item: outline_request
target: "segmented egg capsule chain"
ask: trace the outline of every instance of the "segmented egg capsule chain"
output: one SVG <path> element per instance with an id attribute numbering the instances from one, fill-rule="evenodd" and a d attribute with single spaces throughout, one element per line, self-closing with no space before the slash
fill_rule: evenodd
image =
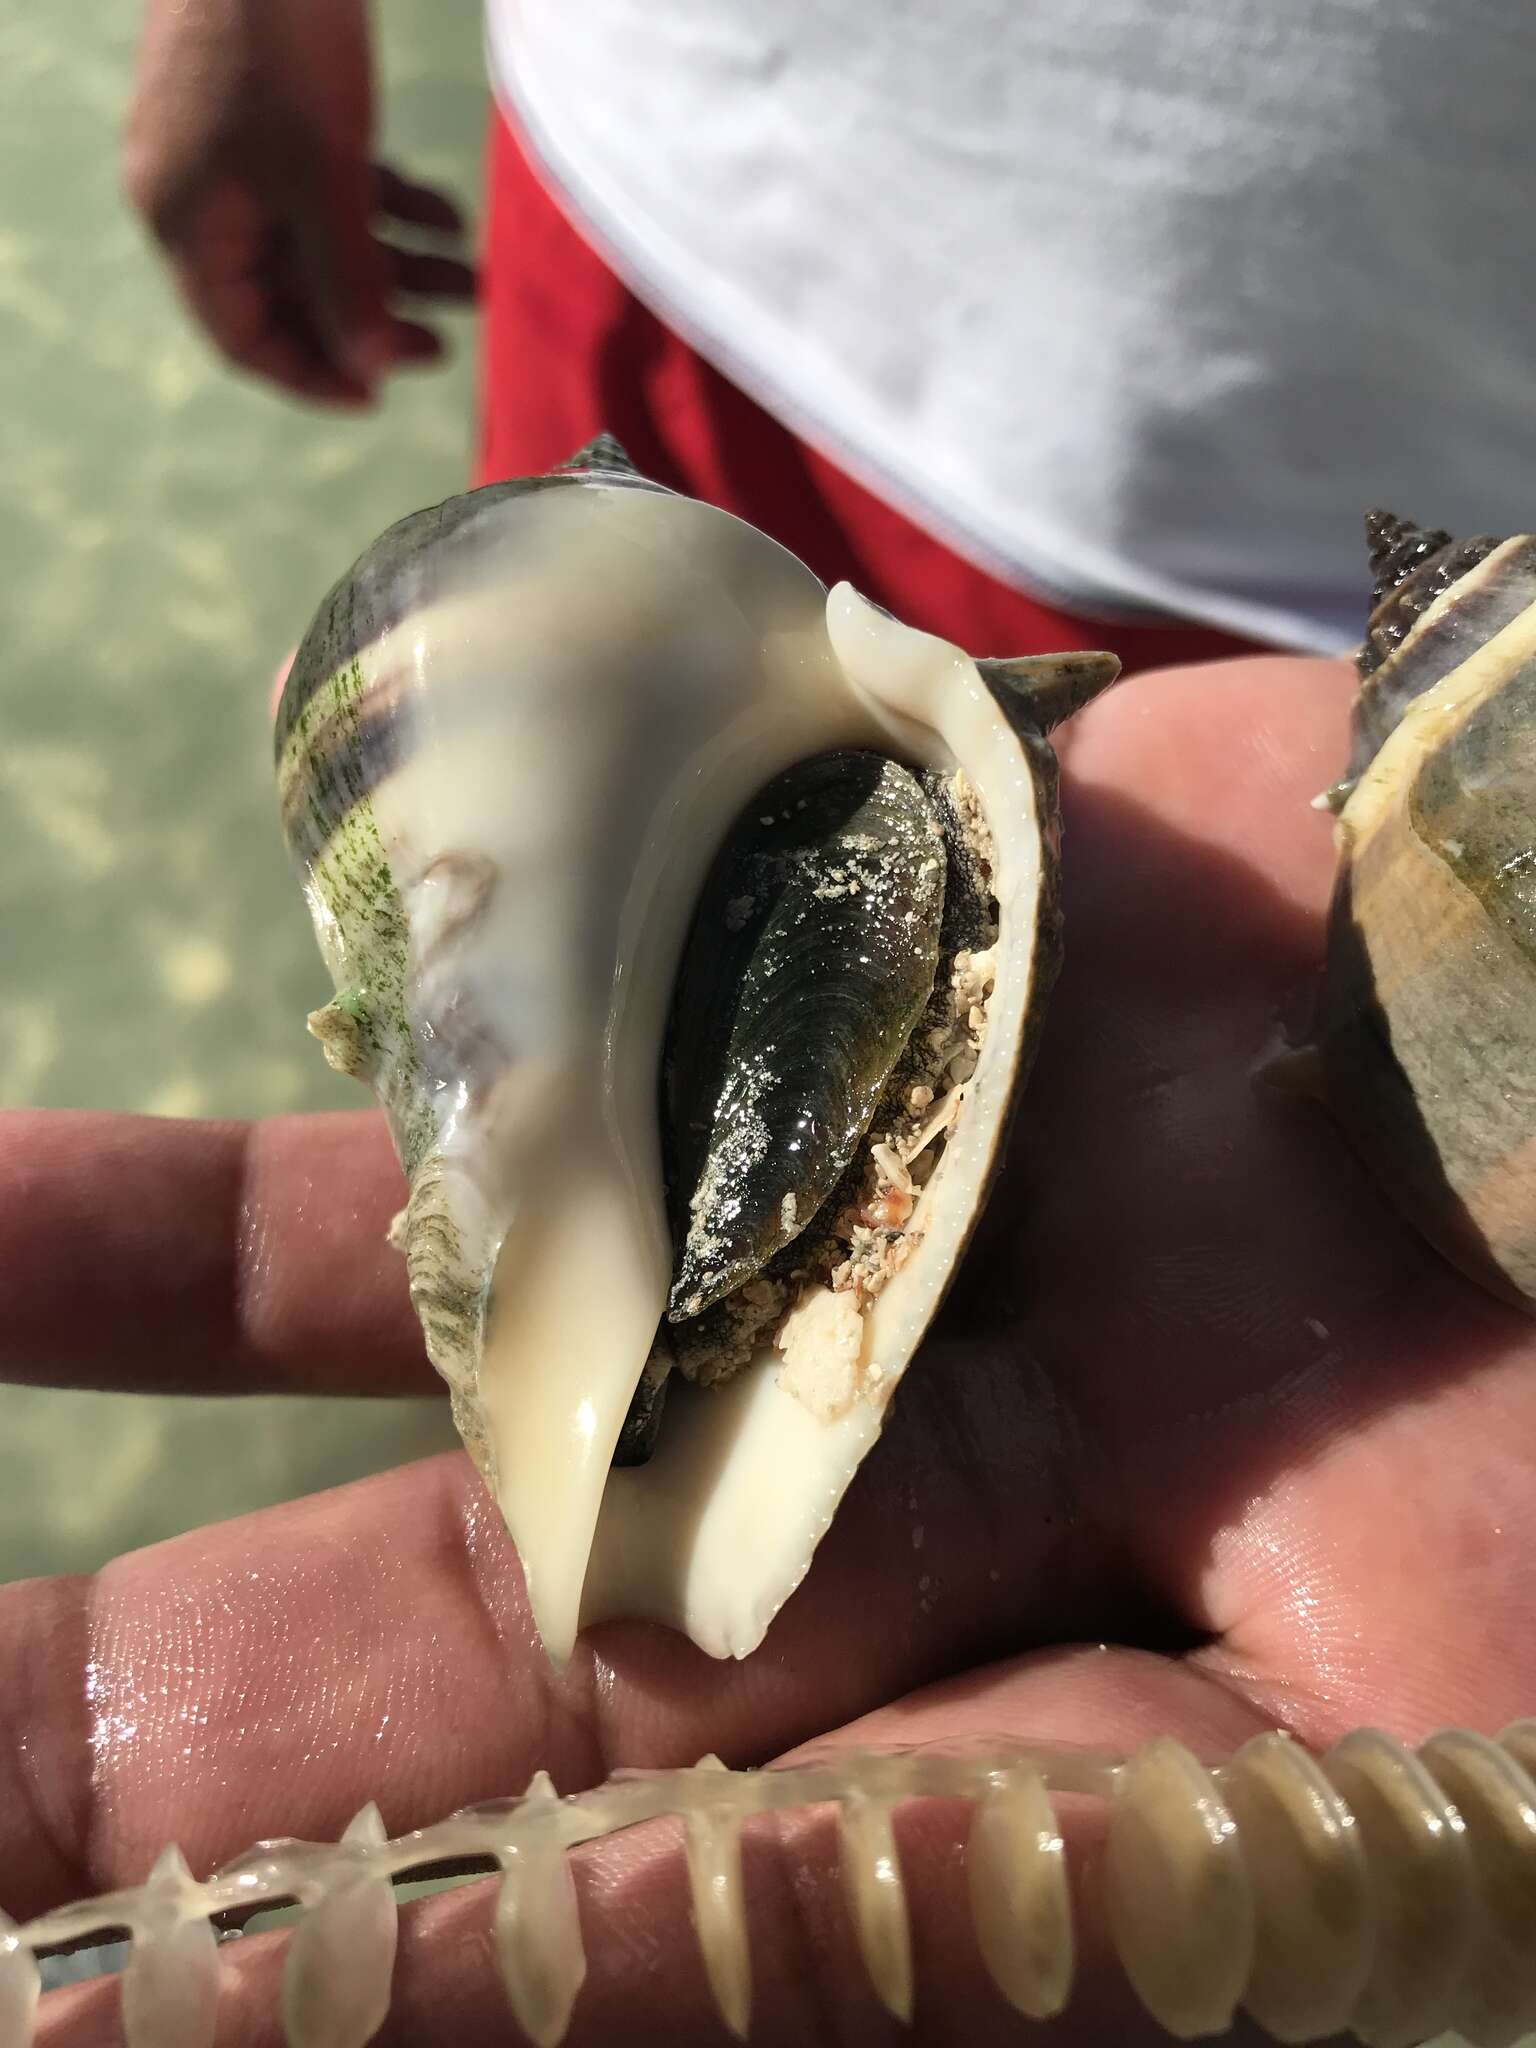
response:
<path id="1" fill-rule="evenodd" d="M 709 1982 L 724 2020 L 739 2038 L 749 2035 L 752 1983 L 740 1830 L 752 1814 L 831 1804 L 841 1813 L 843 1868 L 858 1945 L 877 1995 L 898 2019 L 912 2016 L 913 1954 L 892 1813 L 903 1801 L 933 1797 L 974 1802 L 965 1863 L 978 1949 L 1004 1997 L 1024 2016 L 1045 2020 L 1067 2006 L 1075 1967 L 1072 1901 L 1056 1799 L 1081 1794 L 1107 1802 L 1107 1834 L 1096 1872 L 1106 1927 L 1134 1992 L 1169 2034 L 1186 2040 L 1225 2032 L 1240 2007 L 1282 2043 L 1352 2032 L 1371 2048 L 1406 2048 L 1447 2029 L 1497 2048 L 1536 2024 L 1536 1719 L 1514 1723 L 1498 1740 L 1448 1729 L 1411 1751 L 1375 1729 L 1352 1732 L 1319 1759 L 1279 1732 L 1257 1735 L 1224 1764 L 1206 1766 L 1177 1742 L 1160 1737 L 1127 1759 L 1059 1747 L 958 1752 L 930 1747 L 767 1771 L 730 1772 L 712 1758 L 689 1770 L 620 1773 L 596 1790 L 561 1799 L 541 1773 L 523 1798 L 479 1806 L 394 1841 L 369 1805 L 336 1844 L 262 1843 L 201 1884 L 174 1847 L 163 1852 L 144 1886 L 73 1904 L 18 1927 L 0 1915 L 0 2048 L 25 2048 L 32 2035 L 41 1953 L 127 1932 L 132 1944 L 122 1983 L 122 2021 L 129 2048 L 201 2048 L 213 2039 L 220 1976 L 213 1918 L 296 1901 L 302 1910 L 284 1961 L 283 2022 L 291 2048 L 362 2048 L 386 2018 L 397 1935 L 396 1880 L 491 1863 L 500 1869 L 494 1946 L 513 2012 L 527 2037 L 546 2048 L 562 2040 L 586 1972 L 569 1848 L 664 1815 L 682 1818 L 694 1919 Z"/>

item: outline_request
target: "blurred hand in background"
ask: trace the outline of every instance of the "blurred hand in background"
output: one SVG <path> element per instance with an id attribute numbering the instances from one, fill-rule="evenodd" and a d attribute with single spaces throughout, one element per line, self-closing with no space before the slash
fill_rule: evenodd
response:
<path id="1" fill-rule="evenodd" d="M 365 405 L 392 370 L 438 360 L 444 347 L 435 328 L 400 312 L 401 301 L 466 301 L 475 293 L 475 272 L 458 254 L 400 246 L 388 234 L 391 223 L 454 238 L 463 231 L 459 211 L 447 196 L 371 159 L 373 100 L 366 0 L 148 0 L 123 149 L 124 190 L 160 245 L 189 309 L 219 350 L 234 364 L 307 400 L 343 406 Z"/>

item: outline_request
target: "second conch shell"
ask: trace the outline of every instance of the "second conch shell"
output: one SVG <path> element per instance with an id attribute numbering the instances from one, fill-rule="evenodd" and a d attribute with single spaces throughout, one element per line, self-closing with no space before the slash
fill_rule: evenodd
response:
<path id="1" fill-rule="evenodd" d="M 508 1521 L 546 1648 L 560 1660 L 591 1621 L 641 1615 L 680 1628 L 714 1656 L 747 1655 L 803 1575 L 952 1276 L 984 1200 L 1057 961 L 1055 765 L 1044 732 L 1117 672 L 1112 656 L 1081 655 L 979 663 L 814 574 L 738 519 L 643 482 L 605 442 L 554 475 L 485 488 L 390 528 L 328 596 L 294 663 L 278 714 L 277 747 L 284 822 L 337 996 L 310 1021 L 332 1064 L 371 1083 L 386 1111 L 411 1191 L 398 1231 L 430 1357 L 451 1387 L 457 1425 Z M 792 1113 L 822 1145 L 813 1177 L 803 1161 Z M 783 1043 L 791 1013 L 804 1023 L 795 1063 Z M 699 927 L 706 898 L 723 905 L 715 931 Z M 745 950 L 717 984 L 739 926 Z"/>
<path id="2" fill-rule="evenodd" d="M 1369 521 L 1376 584 L 1369 630 L 1361 652 L 1349 779 L 1335 790 L 1340 861 L 1329 931 L 1327 977 L 1318 1033 L 1325 1097 L 1388 1196 L 1450 1260 L 1491 1290 L 1536 1313 L 1536 537 L 1459 541 L 1378 512 Z"/>

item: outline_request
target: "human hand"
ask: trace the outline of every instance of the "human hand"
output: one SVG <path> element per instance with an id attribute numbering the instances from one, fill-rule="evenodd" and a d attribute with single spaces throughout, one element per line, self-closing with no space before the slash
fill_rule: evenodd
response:
<path id="1" fill-rule="evenodd" d="M 148 0 L 123 149 L 123 180 L 128 197 L 157 240 L 193 316 L 230 361 L 303 397 L 339 405 L 366 404 L 380 379 L 399 367 L 437 360 L 443 347 L 435 330 L 394 310 L 401 297 L 462 302 L 474 295 L 474 272 L 455 256 L 400 248 L 374 231 L 377 217 L 453 236 L 462 226 L 450 199 L 370 160 L 372 105 L 366 0 Z"/>
<path id="2" fill-rule="evenodd" d="M 516 1560 L 478 1479 L 456 1453 L 122 1558 L 95 1577 L 0 1590 L 0 1905 L 15 1916 L 143 1876 L 170 1837 L 200 1875 L 262 1834 L 332 1838 L 371 1796 L 394 1834 L 549 1771 L 567 1792 L 619 1765 L 760 1761 L 813 1738 L 824 1753 L 971 1735 L 1128 1748 L 1161 1731 L 1215 1757 L 1274 1724 L 1321 1748 L 1360 1722 L 1413 1738 L 1448 1720 L 1491 1731 L 1535 1705 L 1536 1348 L 1530 1323 L 1471 1289 L 1395 1221 L 1317 1109 L 1252 1085 L 1281 1013 L 1317 965 L 1333 856 L 1327 823 L 1306 808 L 1343 759 L 1350 680 L 1341 665 L 1272 658 L 1135 678 L 1063 730 L 1068 959 L 1007 1171 L 950 1302 L 800 1590 L 752 1659 L 722 1666 L 656 1627 L 607 1624 L 556 1675 L 534 1640 Z M 382 1244 L 401 1181 L 372 1113 L 240 1127 L 20 1112 L 0 1122 L 0 1368 L 95 1385 L 409 1391 L 428 1383 L 397 1257 Z M 669 2043 L 720 2038 L 694 1942 L 675 1832 L 650 1827 L 576 1853 L 590 1968 L 569 2039 Z M 877 2043 L 895 2037 L 858 1964 L 826 1817 L 806 1816 L 746 1843 L 755 1986 L 753 2043 Z M 927 1804 L 897 1817 L 914 1927 L 917 2040 L 957 2046 L 1032 2038 L 988 1983 L 967 1920 L 957 1810 Z M 387 2041 L 505 2041 L 508 2021 L 490 1956 L 490 1887 L 476 1884 L 406 1908 Z M 254 1936 L 226 1951 L 222 2041 L 276 2041 L 281 1936 Z M 1078 2001 L 1043 2041 L 1149 2039 L 1089 1927 Z M 49 1995 L 47 2042 L 65 2048 L 112 2037 L 116 1992 L 101 1982 Z"/>

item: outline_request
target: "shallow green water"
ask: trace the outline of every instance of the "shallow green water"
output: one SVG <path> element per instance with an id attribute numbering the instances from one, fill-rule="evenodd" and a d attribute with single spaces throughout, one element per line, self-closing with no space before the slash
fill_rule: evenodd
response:
<path id="1" fill-rule="evenodd" d="M 372 417 L 307 412 L 224 371 L 190 330 L 116 194 L 115 143 L 129 72 L 136 6 L 46 7 L 0 0 L 0 75 L 7 84 L 0 132 L 0 676 L 0 1104 L 111 1107 L 175 1115 L 257 1115 L 361 1100 L 322 1064 L 302 1017 L 328 990 L 276 831 L 265 716 L 268 677 L 330 581 L 383 524 L 462 485 L 469 465 L 472 329 L 457 322 L 451 368 L 398 383 Z M 171 1401 L 0 1389 L 0 1577 L 88 1567 L 129 1546 L 400 1461 L 454 1440 L 440 1404 Z M 385 0 L 377 7 L 385 153 L 475 202 L 485 102 L 477 9 Z"/>

